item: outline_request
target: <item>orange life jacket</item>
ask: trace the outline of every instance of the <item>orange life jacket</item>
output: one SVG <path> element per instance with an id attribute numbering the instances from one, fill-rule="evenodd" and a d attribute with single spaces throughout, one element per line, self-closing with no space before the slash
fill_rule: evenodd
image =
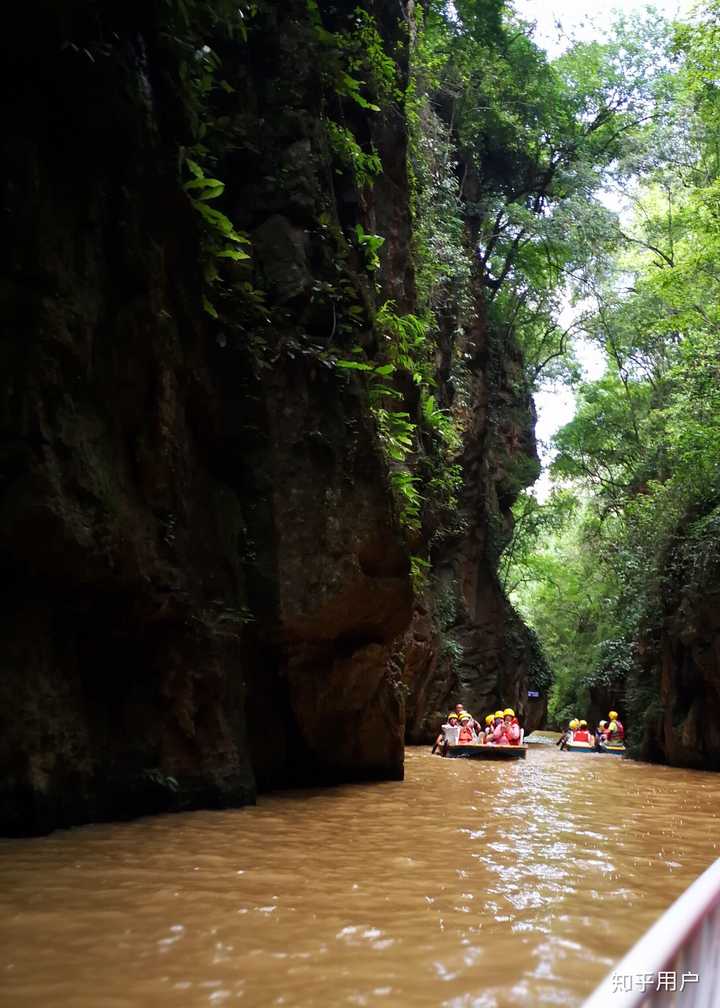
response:
<path id="1" fill-rule="evenodd" d="M 461 726 L 458 741 L 459 744 L 469 744 L 475 742 L 475 737 L 472 728 L 468 726 Z"/>

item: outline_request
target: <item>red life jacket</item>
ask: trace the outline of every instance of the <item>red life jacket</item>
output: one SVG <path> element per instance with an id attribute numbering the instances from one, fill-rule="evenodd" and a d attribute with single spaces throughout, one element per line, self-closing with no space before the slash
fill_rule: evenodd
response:
<path id="1" fill-rule="evenodd" d="M 608 732 L 608 741 L 616 740 L 617 741 L 624 741 L 624 728 L 621 721 L 616 718 L 615 723 L 617 727 L 617 731 L 613 733 Z"/>
<path id="2" fill-rule="evenodd" d="M 458 743 L 461 744 L 469 744 L 475 742 L 475 737 L 471 727 L 462 726 L 460 729 Z"/>
<path id="3" fill-rule="evenodd" d="M 586 743 L 589 742 L 589 732 L 585 729 L 579 729 L 574 732 L 573 737 L 573 742 L 582 742 Z"/>
<path id="4" fill-rule="evenodd" d="M 509 744 L 516 746 L 520 744 L 520 728 L 516 718 L 514 718 L 508 730 Z"/>

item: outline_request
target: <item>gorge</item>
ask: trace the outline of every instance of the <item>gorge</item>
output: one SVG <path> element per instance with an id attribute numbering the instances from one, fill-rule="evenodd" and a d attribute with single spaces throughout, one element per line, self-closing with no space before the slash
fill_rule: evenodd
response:
<path id="1" fill-rule="evenodd" d="M 27 836 L 74 824 L 174 810 L 244 805 L 272 788 L 403 777 L 404 742 L 425 743 L 457 697 L 476 713 L 511 705 L 530 730 L 544 723 L 553 669 L 562 668 L 553 717 L 598 689 L 598 704 L 627 697 L 639 730 L 638 753 L 659 761 L 720 768 L 720 641 L 714 603 L 717 587 L 715 391 L 718 301 L 705 298 L 700 335 L 688 310 L 671 341 L 686 363 L 702 342 L 692 390 L 708 440 L 681 446 L 692 469 L 703 454 L 703 496 L 674 502 L 660 551 L 681 580 L 664 583 L 662 626 L 638 618 L 622 639 L 633 665 L 604 664 L 605 680 L 578 684 L 557 649 L 543 639 L 544 608 L 529 628 L 510 602 L 498 570 L 524 497 L 539 472 L 532 393 L 549 374 L 579 382 L 567 335 L 553 319 L 566 274 L 590 271 L 609 250 L 609 219 L 595 198 L 605 174 L 643 146 L 647 103 L 669 101 L 658 53 L 577 47 L 556 67 L 532 41 L 530 30 L 499 0 L 442 5 L 389 2 L 158 0 L 145 4 L 77 0 L 28 6 L 4 46 L 5 134 L 0 511 L 3 673 L 0 679 L 0 833 Z M 657 451 L 622 482 L 632 500 L 650 500 L 653 485 L 671 486 Z M 703 267 L 711 265 L 718 181 L 707 147 L 696 166 L 708 208 Z M 634 344 L 619 363 L 626 389 L 642 368 Z M 584 444 L 565 445 L 565 475 L 576 476 Z M 689 512 L 697 550 L 680 562 Z M 710 60 L 698 39 L 686 65 Z M 696 96 L 699 117 L 717 114 Z M 676 251 L 681 284 L 690 267 Z"/>

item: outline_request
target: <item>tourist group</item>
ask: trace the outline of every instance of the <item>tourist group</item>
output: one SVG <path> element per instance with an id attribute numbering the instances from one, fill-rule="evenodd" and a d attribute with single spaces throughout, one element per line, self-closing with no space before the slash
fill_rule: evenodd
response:
<path id="1" fill-rule="evenodd" d="M 448 713 L 447 722 L 442 725 L 432 750 L 443 756 L 449 745 L 470 745 L 517 746 L 521 744 L 522 732 L 520 725 L 513 709 L 507 708 L 486 716 L 484 726 L 479 723 L 461 704 L 457 704 L 454 710 Z"/>
<path id="2" fill-rule="evenodd" d="M 608 716 L 610 721 L 600 720 L 594 732 L 589 729 L 587 720 L 572 718 L 556 744 L 562 749 L 566 749 L 570 745 L 579 743 L 593 747 L 599 747 L 604 745 L 619 746 L 623 744 L 625 732 L 617 711 L 611 710 Z"/>

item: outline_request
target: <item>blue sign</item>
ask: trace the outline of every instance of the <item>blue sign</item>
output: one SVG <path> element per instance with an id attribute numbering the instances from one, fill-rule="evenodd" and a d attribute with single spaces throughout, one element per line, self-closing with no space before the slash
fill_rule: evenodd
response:
<path id="1" fill-rule="evenodd" d="M 528 691 L 528 694 L 527 694 L 529 698 L 539 698 L 540 694 L 539 691 Z"/>

